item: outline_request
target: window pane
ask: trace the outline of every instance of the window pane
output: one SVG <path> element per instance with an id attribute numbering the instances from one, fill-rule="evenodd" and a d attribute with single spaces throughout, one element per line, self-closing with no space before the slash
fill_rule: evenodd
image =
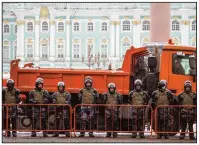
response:
<path id="1" fill-rule="evenodd" d="M 189 60 L 189 55 L 181 56 L 180 57 L 175 54 L 173 54 L 172 57 L 172 62 L 173 60 L 172 65 L 172 70 L 173 74 L 186 75 L 190 75 L 190 71 Z"/>

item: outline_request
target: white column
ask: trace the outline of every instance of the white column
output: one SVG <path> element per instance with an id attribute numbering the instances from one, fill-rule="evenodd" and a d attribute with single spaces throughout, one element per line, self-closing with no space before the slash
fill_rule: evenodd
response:
<path id="1" fill-rule="evenodd" d="M 116 23 L 116 35 L 115 40 L 116 38 L 115 42 L 116 40 L 116 59 L 119 60 L 120 54 L 120 20 L 117 20 Z"/>
<path id="2" fill-rule="evenodd" d="M 138 47 L 142 46 L 141 45 L 140 38 L 141 40 L 141 28 L 140 15 L 136 15 L 138 14 L 134 15 L 134 18 L 132 22 L 133 24 L 133 42 L 132 43 L 135 48 Z"/>
<path id="3" fill-rule="evenodd" d="M 70 16 L 67 16 L 66 23 L 66 52 L 65 50 L 66 54 L 65 52 L 66 56 L 65 54 L 66 58 L 66 61 L 70 61 L 70 48 L 71 50 L 70 45 L 71 47 L 70 42 L 70 27 L 71 21 L 70 20 Z"/>
<path id="4" fill-rule="evenodd" d="M 39 54 L 40 47 L 39 36 L 39 30 L 40 32 L 39 27 L 40 25 L 39 16 L 37 16 L 39 15 L 35 16 L 35 48 L 34 46 L 35 52 L 34 59 L 35 61 L 39 61 L 40 55 L 39 56 L 40 52 Z"/>
<path id="5" fill-rule="evenodd" d="M 21 37 L 20 36 L 21 32 L 20 19 L 17 19 L 17 57 L 15 58 L 20 59 L 21 55 L 21 50 L 22 52 L 21 47 Z"/>
<path id="6" fill-rule="evenodd" d="M 21 59 L 21 61 L 24 61 L 25 54 L 24 51 L 25 53 L 24 46 L 24 41 L 25 43 L 24 38 L 24 22 L 25 24 L 24 20 L 24 16 L 22 15 L 21 17 L 20 15 L 17 24 L 18 22 L 18 29 L 19 29 L 17 33 L 17 43 L 19 43 L 18 47 L 17 48 L 19 49 L 17 53 L 17 57 Z"/>
<path id="7" fill-rule="evenodd" d="M 112 59 L 115 55 L 115 21 L 113 20 L 111 20 L 110 25 L 110 56 Z"/>
<path id="8" fill-rule="evenodd" d="M 189 44 L 189 22 L 190 22 L 188 18 L 188 16 L 185 12 L 182 16 L 182 21 L 180 26 L 181 36 L 181 45 L 183 45 L 188 46 Z"/>
<path id="9" fill-rule="evenodd" d="M 55 49 L 56 49 L 55 42 L 55 21 L 53 16 L 51 16 L 50 23 L 50 47 L 49 60 L 51 61 L 55 61 L 56 52 Z"/>

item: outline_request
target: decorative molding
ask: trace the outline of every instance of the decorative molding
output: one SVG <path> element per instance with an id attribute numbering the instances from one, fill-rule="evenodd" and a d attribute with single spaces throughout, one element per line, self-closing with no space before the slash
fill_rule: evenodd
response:
<path id="1" fill-rule="evenodd" d="M 40 21 L 39 20 L 35 20 L 35 25 L 40 25 Z"/>
<path id="2" fill-rule="evenodd" d="M 72 19 L 75 21 L 76 23 L 79 19 L 76 17 Z"/>
<path id="3" fill-rule="evenodd" d="M 115 25 L 120 25 L 120 21 L 115 21 Z"/>
<path id="4" fill-rule="evenodd" d="M 41 42 L 39 43 L 44 44 L 48 44 L 49 41 L 47 39 L 43 39 L 39 41 Z"/>
<path id="5" fill-rule="evenodd" d="M 172 19 L 177 20 L 181 19 L 180 18 L 179 16 L 173 16 Z"/>
<path id="6" fill-rule="evenodd" d="M 59 22 L 63 21 L 63 18 L 58 18 L 57 21 Z"/>
<path id="7" fill-rule="evenodd" d="M 92 18 L 88 18 L 88 22 L 93 22 L 93 19 Z"/>
<path id="8" fill-rule="evenodd" d="M 87 39 L 87 41 L 90 45 L 91 42 L 91 44 L 95 41 L 91 38 Z"/>
<path id="9" fill-rule="evenodd" d="M 145 20 L 149 20 L 150 17 L 148 16 L 144 16 L 143 19 Z"/>
<path id="10" fill-rule="evenodd" d="M 132 23 L 133 25 L 137 25 L 141 24 L 140 20 L 133 20 Z"/>
<path id="11" fill-rule="evenodd" d="M 40 18 L 47 18 L 49 15 L 49 10 L 47 6 L 41 6 L 40 13 Z"/>
<path id="12" fill-rule="evenodd" d="M 8 20 L 4 20 L 3 22 L 4 24 L 8 24 L 10 22 Z"/>
<path id="13" fill-rule="evenodd" d="M 181 20 L 181 24 L 185 25 L 189 25 L 190 23 L 190 21 L 186 20 Z"/>
<path id="14" fill-rule="evenodd" d="M 50 24 L 53 25 L 55 24 L 55 20 L 50 20 Z"/>
<path id="15" fill-rule="evenodd" d="M 193 20 L 196 20 L 196 16 L 195 17 L 194 15 Z"/>
<path id="16" fill-rule="evenodd" d="M 124 42 L 128 42 L 129 43 L 130 42 L 128 38 L 126 36 L 123 40 L 123 44 Z"/>
<path id="17" fill-rule="evenodd" d="M 124 19 L 128 20 L 131 19 L 127 16 L 125 16 Z"/>
<path id="18" fill-rule="evenodd" d="M 9 41 L 8 40 L 4 40 L 3 43 L 3 45 L 9 45 Z"/>
<path id="19" fill-rule="evenodd" d="M 32 45 L 32 41 L 33 42 L 31 38 L 28 38 L 27 41 L 27 43 L 31 43 Z"/>
<path id="20" fill-rule="evenodd" d="M 105 44 L 106 43 L 108 43 L 108 40 L 106 38 L 102 38 L 104 39 L 101 39 L 101 42 Z"/>
<path id="21" fill-rule="evenodd" d="M 75 39 L 74 38 L 73 43 L 79 43 L 80 42 L 79 39 Z"/>
<path id="22" fill-rule="evenodd" d="M 64 39 L 60 38 L 58 40 L 57 38 L 57 43 L 59 43 L 63 44 L 63 40 Z"/>
<path id="23" fill-rule="evenodd" d="M 66 24 L 70 24 L 72 22 L 70 20 L 66 20 Z"/>
<path id="24" fill-rule="evenodd" d="M 25 23 L 25 21 L 23 20 L 19 20 L 15 23 L 18 25 L 24 25 Z"/>

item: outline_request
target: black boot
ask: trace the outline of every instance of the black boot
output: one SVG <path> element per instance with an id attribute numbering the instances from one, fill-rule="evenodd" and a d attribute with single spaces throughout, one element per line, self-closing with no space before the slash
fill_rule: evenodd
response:
<path id="1" fill-rule="evenodd" d="M 169 135 L 165 135 L 165 139 L 169 139 Z"/>
<path id="2" fill-rule="evenodd" d="M 95 137 L 93 134 L 93 132 L 89 132 L 89 137 Z"/>
<path id="3" fill-rule="evenodd" d="M 193 136 L 188 137 L 193 140 L 195 140 L 197 139 Z"/>
<path id="4" fill-rule="evenodd" d="M 160 135 L 159 133 L 157 136 L 157 139 L 161 139 L 162 137 L 161 133 Z"/>
<path id="5" fill-rule="evenodd" d="M 51 136 L 54 137 L 59 137 L 59 133 L 57 132 L 56 132 Z"/>
<path id="6" fill-rule="evenodd" d="M 140 134 L 140 136 L 139 134 L 140 138 L 145 138 L 144 134 Z"/>
<path id="7" fill-rule="evenodd" d="M 117 132 L 113 132 L 113 137 L 116 138 L 117 138 Z"/>
<path id="8" fill-rule="evenodd" d="M 36 132 L 32 132 L 31 137 L 36 137 L 36 135 L 37 137 Z"/>
<path id="9" fill-rule="evenodd" d="M 181 134 L 179 139 L 184 139 L 185 137 L 185 135 L 183 134 Z"/>
<path id="10" fill-rule="evenodd" d="M 48 137 L 48 136 L 46 132 L 43 132 L 43 137 Z"/>
<path id="11" fill-rule="evenodd" d="M 84 132 L 80 132 L 79 138 L 80 137 L 84 137 L 85 135 L 85 133 Z"/>
<path id="12" fill-rule="evenodd" d="M 6 137 L 11 137 L 11 135 L 10 131 L 8 131 Z"/>
<path id="13" fill-rule="evenodd" d="M 132 138 L 136 138 L 137 137 L 137 133 L 132 133 Z"/>
<path id="14" fill-rule="evenodd" d="M 70 132 L 67 132 L 65 133 L 66 137 L 70 137 Z"/>
<path id="15" fill-rule="evenodd" d="M 111 132 L 107 132 L 106 137 L 111 137 Z"/>
<path id="16" fill-rule="evenodd" d="M 13 137 L 17 137 L 17 133 L 15 132 L 13 132 L 12 135 Z"/>

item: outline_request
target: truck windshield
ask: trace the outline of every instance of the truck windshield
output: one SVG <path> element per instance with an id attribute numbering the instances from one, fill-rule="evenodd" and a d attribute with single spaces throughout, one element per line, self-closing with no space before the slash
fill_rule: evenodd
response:
<path id="1" fill-rule="evenodd" d="M 186 75 L 190 75 L 190 70 L 189 59 L 189 55 L 185 54 L 187 55 L 178 57 L 177 54 L 173 54 L 172 57 L 172 62 L 173 62 L 172 66 L 172 70 L 173 74 Z"/>

